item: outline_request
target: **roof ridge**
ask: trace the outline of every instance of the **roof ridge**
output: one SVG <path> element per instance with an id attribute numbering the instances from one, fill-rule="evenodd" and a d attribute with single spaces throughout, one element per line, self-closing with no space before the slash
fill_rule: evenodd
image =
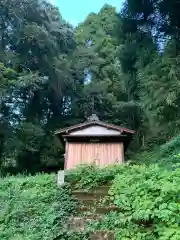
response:
<path id="1" fill-rule="evenodd" d="M 93 124 L 102 126 L 111 128 L 115 130 L 121 131 L 121 132 L 123 131 L 133 134 L 135 133 L 135 131 L 125 128 L 123 128 L 114 124 L 107 123 L 99 120 L 95 121 L 97 120 L 93 120 L 91 121 L 87 121 L 83 123 L 81 123 L 68 127 L 61 129 L 55 131 L 55 134 L 59 134 L 61 133 L 70 131 L 76 129 L 87 126 Z"/>

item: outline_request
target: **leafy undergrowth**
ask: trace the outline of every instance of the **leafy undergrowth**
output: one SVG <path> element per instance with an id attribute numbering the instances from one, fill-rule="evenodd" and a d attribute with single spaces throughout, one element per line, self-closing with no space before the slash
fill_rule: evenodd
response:
<path id="1" fill-rule="evenodd" d="M 117 164 L 118 165 L 110 165 L 106 167 L 102 168 L 97 167 L 94 165 L 81 165 L 76 168 L 77 169 L 70 170 L 66 172 L 66 181 L 72 185 L 74 189 L 89 189 L 108 184 L 109 185 L 110 185 L 112 181 L 118 173 L 121 173 L 125 168 L 127 169 L 128 164 L 121 165 Z"/>
<path id="2" fill-rule="evenodd" d="M 114 230 L 116 234 L 116 239 L 122 240 L 126 240 L 130 239 L 135 240 L 152 240 L 156 239 L 163 240 L 171 240 L 180 239 L 180 204 L 179 200 L 180 192 L 180 168 L 173 171 L 163 170 L 159 167 L 155 165 L 147 166 L 141 166 L 127 166 L 129 167 L 122 166 L 123 171 L 116 176 L 109 191 L 109 198 L 111 202 L 119 207 L 120 212 L 109 213 L 104 216 L 102 220 L 95 223 L 88 227 L 95 230 L 100 229 L 105 229 Z"/>
<path id="3" fill-rule="evenodd" d="M 143 151 L 140 152 L 133 156 L 130 160 L 133 163 L 140 164 L 144 164 L 148 165 L 153 164 L 157 164 L 162 167 L 170 170 L 174 169 L 178 167 L 179 167 L 180 159 L 180 136 L 177 136 L 170 141 L 160 146 L 155 146 L 154 149 Z"/>
<path id="4" fill-rule="evenodd" d="M 79 236 L 73 236 L 65 229 L 64 225 L 68 216 L 70 216 L 74 212 L 76 205 L 75 201 L 71 198 L 71 192 L 68 186 L 61 188 L 57 187 L 56 176 L 44 174 L 45 175 L 29 176 L 28 177 L 22 176 L 0 178 L 0 240 L 32 240 L 69 239 L 79 239 Z"/>
<path id="5" fill-rule="evenodd" d="M 148 165 L 140 164 L 131 164 L 115 165 L 102 168 L 87 165 L 78 167 L 71 171 L 67 171 L 66 176 L 67 185 L 61 188 L 57 186 L 56 175 L 51 175 L 45 174 L 34 176 L 13 176 L 0 179 L 0 239 L 3 240 L 61 240 L 65 239 L 74 240 L 89 239 L 88 234 L 93 231 L 100 230 L 114 230 L 117 240 L 175 240 L 180 239 L 180 170 L 178 167 L 180 156 L 180 136 L 170 142 L 161 146 L 157 151 L 152 151 L 150 155 L 144 152 L 141 156 L 145 156 L 143 160 Z M 77 204 L 71 196 L 71 189 L 89 190 L 107 184 L 110 186 L 109 195 L 104 202 L 118 207 L 120 211 L 116 212 L 111 212 L 103 216 L 101 221 L 94 222 L 87 226 L 83 233 L 75 233 L 70 231 L 65 227 L 68 219 L 71 215 L 75 215 Z M 156 161 L 159 165 L 153 165 Z"/>

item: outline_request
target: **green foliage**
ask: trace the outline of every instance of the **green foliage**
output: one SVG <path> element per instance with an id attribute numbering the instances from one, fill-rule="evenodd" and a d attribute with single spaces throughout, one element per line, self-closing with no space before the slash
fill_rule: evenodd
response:
<path id="1" fill-rule="evenodd" d="M 160 239 L 172 239 L 180 237 L 179 232 L 179 225 L 178 227 L 180 208 L 178 198 L 180 190 L 179 186 L 180 180 L 179 176 L 180 172 L 178 168 L 174 171 L 162 171 L 162 169 L 157 166 L 151 166 L 147 167 L 143 166 L 134 166 L 128 168 L 128 171 L 126 171 L 122 174 L 117 175 L 114 181 L 111 189 L 109 193 L 112 198 L 114 203 L 120 208 L 122 212 L 129 213 L 130 222 L 135 223 L 139 229 L 140 233 L 142 225 L 147 236 L 145 239 L 149 239 L 149 226 L 151 229 L 151 233 L 155 236 L 151 239 L 156 239 L 156 235 Z M 169 235 L 169 238 L 166 237 Z"/>
<path id="2" fill-rule="evenodd" d="M 125 0 L 121 13 L 117 13 L 115 8 L 106 3 L 98 13 L 92 13 L 74 29 L 64 21 L 57 8 L 46 1 L 30 0 L 12 0 L 8 2 L 0 0 L 0 54 L 1 58 L 0 71 L 0 168 L 8 168 L 7 171 L 14 172 L 22 171 L 37 172 L 47 167 L 62 168 L 63 148 L 53 136 L 54 129 L 72 125 L 85 120 L 92 112 L 96 112 L 102 120 L 136 130 L 136 136 L 129 150 L 129 156 L 137 152 L 141 147 L 148 149 L 166 142 L 173 137 L 179 135 L 179 107 L 180 103 L 179 84 L 179 15 L 175 12 L 179 5 L 173 1 L 170 5 L 167 0 L 159 1 L 149 1 Z M 179 162 L 177 157 L 171 161 Z"/>
<path id="3" fill-rule="evenodd" d="M 89 229 L 98 230 L 107 230 L 114 231 L 115 235 L 115 239 L 119 240 L 121 239 L 126 240 L 130 239 L 137 240 L 143 239 L 150 240 L 155 239 L 151 228 L 147 229 L 146 230 L 143 226 L 139 226 L 131 221 L 131 216 L 128 215 L 130 214 L 122 213 L 112 212 L 107 214 L 106 214 L 101 221 L 93 223 L 88 226 Z"/>
<path id="4" fill-rule="evenodd" d="M 71 113 L 69 109 L 69 93 L 71 89 L 73 95 L 72 77 L 68 59 L 75 46 L 75 39 L 72 27 L 63 20 L 57 8 L 45 1 L 29 0 L 31 1 L 21 0 L 19 1 L 13 0 L 9 2 L 5 1 L 0 1 L 0 25 L 1 29 L 0 38 L 0 52 L 1 56 L 0 71 L 0 108 L 1 112 L 0 117 L 0 167 L 11 172 L 24 172 L 22 171 L 37 172 L 47 167 L 62 167 L 62 146 L 56 140 L 53 135 L 54 130 L 60 122 L 64 126 L 69 118 Z"/>
<path id="5" fill-rule="evenodd" d="M 81 91 L 81 98 L 77 101 L 81 103 L 81 110 L 86 116 L 90 115 L 94 110 L 98 115 L 107 121 L 118 121 L 115 108 L 117 107 L 116 103 L 118 100 L 119 94 L 116 87 L 120 80 L 121 68 L 117 56 L 119 45 L 117 37 L 117 29 L 119 25 L 119 19 L 115 9 L 111 6 L 105 5 L 98 14 L 89 14 L 83 23 L 78 26 L 75 31 L 76 35 L 78 48 L 76 49 L 75 53 L 78 57 L 77 62 L 75 62 L 77 71 L 82 71 L 82 65 L 83 67 L 83 75 L 81 76 L 82 80 Z M 120 87 L 119 91 L 121 91 Z"/>
<path id="6" fill-rule="evenodd" d="M 159 155 L 159 159 L 158 163 L 163 166 L 170 169 L 178 168 L 179 166 L 180 156 L 179 152 L 180 153 L 179 149 L 180 145 L 180 137 L 178 136 L 177 136 L 170 141 L 160 147 Z"/>
<path id="7" fill-rule="evenodd" d="M 123 69 L 127 72 L 136 72 L 135 78 L 137 83 L 133 89 L 143 110 L 143 127 L 147 130 L 141 129 L 146 146 L 155 136 L 159 142 L 159 140 L 168 140 L 179 133 L 179 85 L 178 81 L 179 75 L 179 24 L 179 17 L 175 9 L 179 8 L 179 2 L 174 1 L 170 2 L 165 0 L 161 1 L 140 1 L 126 0 L 122 9 L 121 13 L 123 30 L 127 37 L 125 46 L 121 55 Z M 153 46 L 155 42 L 159 50 L 155 50 Z M 154 41 L 152 42 L 152 32 Z"/>
<path id="8" fill-rule="evenodd" d="M 134 0 L 136 1 L 130 0 L 126 0 L 124 4 L 124 7 L 122 12 L 128 22 L 133 22 L 136 27 L 135 30 L 138 29 L 142 29 L 146 31 L 148 29 L 153 29 L 154 31 L 154 35 L 160 39 L 160 41 L 163 41 L 167 36 L 171 36 L 177 38 L 175 39 L 179 40 L 179 33 L 180 19 L 177 10 L 180 6 L 178 1 L 173 0 L 171 3 L 167 0 L 163 0 L 159 2 L 158 0 L 151 1 L 151 0 L 144 1 Z M 140 26 L 142 28 L 137 28 Z"/>
<path id="9" fill-rule="evenodd" d="M 179 199 L 180 187 L 179 188 L 180 181 L 180 170 L 178 169 L 171 171 L 164 170 L 156 165 L 144 166 L 146 165 L 138 166 L 130 166 L 122 165 L 118 170 L 118 172 L 109 191 L 109 202 L 119 207 L 119 212 L 114 212 L 108 213 L 99 221 L 89 225 L 89 229 L 104 230 L 111 230 L 116 232 L 116 239 L 125 239 L 123 240 L 132 239 L 145 239 L 149 240 L 156 239 L 180 239 L 179 231 L 180 211 Z"/>
<path id="10" fill-rule="evenodd" d="M 0 178 L 0 239 L 4 240 L 17 239 L 26 239 L 30 240 L 39 239 L 73 239 L 72 235 L 66 229 L 66 220 L 74 211 L 77 203 L 72 198 L 70 189 L 68 186 L 61 188 L 56 186 L 56 175 L 49 175 L 45 174 L 43 175 L 29 176 L 25 177 L 23 176 Z"/>
<path id="11" fill-rule="evenodd" d="M 66 180 L 76 188 L 88 189 L 105 184 L 112 184 L 108 201 L 120 207 L 120 213 L 110 213 L 105 216 L 102 221 L 96 222 L 92 229 L 107 229 L 116 231 L 116 239 L 143 239 L 151 240 L 156 239 L 169 240 L 180 239 L 179 218 L 180 173 L 179 169 L 180 153 L 179 149 L 180 145 L 179 129 L 180 125 L 179 107 L 180 103 L 179 78 L 180 31 L 179 6 L 179 1 L 150 1 L 126 0 L 121 13 L 117 14 L 116 9 L 106 4 L 97 14 L 91 13 L 75 30 L 63 20 L 58 9 L 46 1 L 30 0 L 14 0 L 8 1 L 0 0 L 0 54 L 1 58 L 0 67 L 0 170 L 2 174 L 22 172 L 37 172 L 55 167 L 59 169 L 63 161 L 63 148 L 53 134 L 55 129 L 71 125 L 81 121 L 95 111 L 103 121 L 124 125 L 137 131 L 135 140 L 132 144 L 129 153 L 132 157 L 132 164 L 144 163 L 149 166 L 139 165 L 131 166 L 130 164 L 110 166 L 103 168 L 92 166 L 79 166 L 74 170 L 66 172 Z M 66 218 L 72 214 L 76 205 L 71 197 L 69 188 L 56 188 L 55 175 L 39 175 L 23 177 L 7 177 L 0 180 L 0 240 L 18 239 L 88 239 L 85 233 L 71 233 L 65 228 Z M 150 165 L 157 162 L 160 167 Z"/>
<path id="12" fill-rule="evenodd" d="M 61 156 L 63 152 L 62 153 L 62 148 L 60 144 L 58 139 L 49 132 L 45 131 L 39 124 L 33 124 L 30 122 L 26 122 L 19 127 L 15 129 L 15 134 L 5 142 L 4 147 L 4 151 L 2 155 L 2 167 L 5 172 L 9 168 L 15 168 L 17 172 L 23 172 L 27 171 L 32 172 L 36 172 L 40 170 L 44 170 L 50 166 L 59 166 L 63 165 L 63 160 Z M 23 161 L 25 157 L 26 161 Z"/>
<path id="13" fill-rule="evenodd" d="M 74 185 L 75 188 L 83 189 L 84 188 L 89 189 L 95 187 L 100 186 L 104 184 L 110 184 L 111 182 L 117 174 L 118 173 L 122 171 L 122 165 L 121 167 L 118 163 L 117 165 L 108 166 L 103 168 L 93 165 L 81 165 L 76 168 L 72 170 L 68 170 L 66 173 L 66 181 Z"/>
<path id="14" fill-rule="evenodd" d="M 132 155 L 130 159 L 131 162 L 137 164 L 143 164 L 141 163 L 148 165 L 153 164 L 157 164 L 162 167 L 171 170 L 179 167 L 180 156 L 179 152 L 179 135 L 168 142 L 159 146 L 160 145 L 157 145 L 152 148 L 144 150 L 143 149 L 136 154 Z"/>
<path id="15" fill-rule="evenodd" d="M 167 157 L 172 154 L 179 153 L 180 143 L 180 136 L 178 136 L 172 139 L 172 140 L 161 146 L 161 150 L 162 156 L 166 156 Z"/>
<path id="16" fill-rule="evenodd" d="M 100 169 L 94 166 L 80 166 L 66 173 L 66 179 L 69 183 L 63 187 L 55 187 L 56 179 L 56 175 L 46 175 L 8 177 L 0 179 L 0 236 L 2 240 L 11 239 L 57 239 L 89 239 L 89 233 L 98 230 L 107 230 L 114 231 L 117 239 L 143 239 L 151 240 L 154 239 L 179 239 L 180 235 L 179 228 L 180 204 L 179 206 L 180 182 L 180 170 L 178 169 L 171 171 L 165 170 L 155 165 L 138 165 L 132 166 L 127 163 L 122 165 L 115 165 Z M 102 217 L 101 221 L 96 221 L 88 224 L 83 233 L 77 232 L 71 232 L 66 226 L 68 217 L 75 213 L 76 203 L 71 196 L 70 186 L 76 188 L 84 190 L 100 186 L 104 184 L 110 184 L 109 196 L 104 199 L 103 203 L 115 205 L 119 207 L 119 212 L 111 212 Z"/>
<path id="17" fill-rule="evenodd" d="M 148 112 L 152 116 L 150 117 L 159 123 L 159 128 L 166 133 L 166 137 L 171 137 L 178 133 L 179 119 L 178 111 L 179 101 L 179 86 L 177 82 L 177 79 L 179 75 L 179 57 L 172 58 L 165 56 L 162 58 L 158 57 L 154 59 L 154 61 L 144 69 L 139 72 L 139 78 L 142 83 L 141 99 L 142 99 L 144 107 Z"/>

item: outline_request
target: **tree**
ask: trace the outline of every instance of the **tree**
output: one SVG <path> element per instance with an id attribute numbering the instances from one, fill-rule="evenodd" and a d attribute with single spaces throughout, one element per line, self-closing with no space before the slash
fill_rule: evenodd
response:
<path id="1" fill-rule="evenodd" d="M 18 1 L 14 0 L 0 1 L 0 9 L 1 13 L 0 20 L 1 29 L 0 36 L 0 52 L 2 57 L 1 82 L 0 91 L 4 93 L 1 99 L 1 120 L 2 124 L 6 124 L 1 135 L 0 155 L 3 167 L 16 167 L 16 169 L 31 171 L 41 169 L 43 165 L 48 166 L 52 164 L 56 166 L 62 158 L 61 146 L 57 144 L 53 136 L 53 130 L 57 127 L 64 126 L 71 113 L 67 111 L 69 99 L 73 94 L 73 81 L 68 60 L 75 47 L 75 39 L 72 27 L 64 21 L 59 13 L 58 9 L 45 1 L 31 0 L 30 1 L 22 0 Z M 11 72 L 16 76 L 12 78 L 10 75 Z M 50 146 L 54 142 L 54 146 Z"/>
<path id="2" fill-rule="evenodd" d="M 115 122 L 119 121 L 114 114 L 113 107 L 115 107 L 117 99 L 119 95 L 114 92 L 115 86 L 120 80 L 121 67 L 117 55 L 120 46 L 117 37 L 117 32 L 119 24 L 119 17 L 117 13 L 116 14 L 116 9 L 106 4 L 97 15 L 93 13 L 88 16 L 83 23 L 79 25 L 76 29 L 77 45 L 76 54 L 81 61 L 76 63 L 77 72 L 81 71 L 81 88 L 80 97 L 79 101 L 81 102 L 82 109 L 81 111 L 86 113 L 86 117 L 94 111 L 104 120 L 108 121 Z"/>
<path id="3" fill-rule="evenodd" d="M 149 136 L 154 135 L 158 139 L 164 139 L 164 141 L 179 133 L 179 116 L 178 112 L 179 102 L 179 92 L 178 87 L 179 69 L 179 16 L 177 11 L 179 4 L 176 0 L 171 2 L 165 0 L 161 1 L 136 1 L 126 0 L 121 14 L 123 21 L 123 28 L 131 36 L 135 34 L 140 35 L 145 35 L 149 34 L 153 40 L 153 42 L 157 44 L 159 51 L 154 51 L 153 55 L 153 45 L 148 45 L 148 50 L 143 54 L 148 61 L 142 67 L 137 64 L 137 80 L 140 84 L 138 89 L 139 95 L 139 101 L 148 119 L 150 132 Z M 124 66 L 127 66 L 126 61 Z"/>
<path id="4" fill-rule="evenodd" d="M 170 2 L 171 1 L 165 0 L 159 1 L 157 0 L 153 1 L 149 0 L 145 1 L 139 0 L 126 0 L 124 4 L 124 8 L 123 9 L 122 14 L 128 22 L 133 22 L 135 27 L 144 31 L 151 30 L 153 35 L 155 39 L 161 42 L 161 44 L 169 38 L 173 37 L 176 41 L 177 55 L 179 51 L 180 29 L 180 18 L 178 12 L 180 5 L 179 1 L 174 0 Z"/>

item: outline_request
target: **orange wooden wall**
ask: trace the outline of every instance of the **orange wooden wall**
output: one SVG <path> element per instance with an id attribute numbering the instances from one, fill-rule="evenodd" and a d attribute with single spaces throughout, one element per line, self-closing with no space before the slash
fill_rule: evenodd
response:
<path id="1" fill-rule="evenodd" d="M 121 143 L 67 143 L 66 147 L 65 164 L 65 169 L 71 169 L 75 167 L 80 164 L 90 164 L 94 162 L 96 162 L 97 165 L 104 166 L 115 163 L 118 158 L 118 162 L 123 162 L 124 158 L 124 153 L 123 144 Z"/>

